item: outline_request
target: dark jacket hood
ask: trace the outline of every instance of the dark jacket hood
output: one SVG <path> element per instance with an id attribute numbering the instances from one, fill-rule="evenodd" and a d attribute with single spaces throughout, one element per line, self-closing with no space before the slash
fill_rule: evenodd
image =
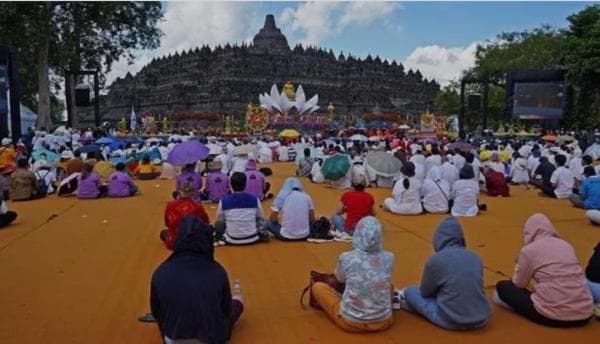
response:
<path id="1" fill-rule="evenodd" d="M 466 247 L 463 231 L 459 222 L 455 217 L 448 217 L 439 224 L 437 229 L 433 237 L 433 242 L 434 250 L 438 252 L 448 247 Z"/>
<path id="2" fill-rule="evenodd" d="M 212 229 L 210 226 L 204 223 L 196 217 L 191 216 L 187 216 L 181 219 L 179 228 L 171 257 L 181 256 L 185 255 L 200 256 L 204 257 L 210 260 L 214 260 L 214 249 Z"/>

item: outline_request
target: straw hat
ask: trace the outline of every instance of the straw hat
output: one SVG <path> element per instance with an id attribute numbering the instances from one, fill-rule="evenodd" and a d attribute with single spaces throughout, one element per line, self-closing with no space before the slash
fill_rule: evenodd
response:
<path id="1" fill-rule="evenodd" d="M 217 170 L 221 170 L 223 166 L 223 165 L 221 161 L 222 160 L 216 159 L 212 161 L 210 165 L 210 169 L 215 171 Z"/>

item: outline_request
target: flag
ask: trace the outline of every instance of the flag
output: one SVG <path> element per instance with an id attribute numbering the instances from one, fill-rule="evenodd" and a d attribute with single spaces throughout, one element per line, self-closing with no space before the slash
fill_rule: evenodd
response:
<path id="1" fill-rule="evenodd" d="M 137 120 L 133 105 L 132 108 L 130 118 L 130 128 L 132 131 L 136 129 L 137 124 Z"/>

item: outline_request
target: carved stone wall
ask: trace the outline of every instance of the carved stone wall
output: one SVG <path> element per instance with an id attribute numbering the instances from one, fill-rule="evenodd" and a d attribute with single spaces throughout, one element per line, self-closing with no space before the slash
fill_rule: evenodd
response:
<path id="1" fill-rule="evenodd" d="M 280 87 L 289 79 L 295 85 L 302 84 L 307 96 L 319 95 L 319 105 L 323 109 L 332 101 L 338 113 L 359 115 L 371 111 L 377 106 L 384 112 L 419 113 L 431 108 L 439 86 L 436 82 L 424 79 L 419 71 L 405 71 L 402 65 L 395 62 L 381 61 L 380 57 L 360 59 L 342 54 L 336 57 L 333 52 L 319 48 L 296 46 L 291 50 L 285 37 L 276 26 L 272 15 L 267 15 L 264 26 L 256 36 L 252 44 L 217 46 L 214 50 L 206 46 L 185 52 L 154 59 L 135 76 L 129 74 L 116 80 L 110 85 L 108 95 L 101 97 L 101 112 L 103 121 L 116 121 L 129 115 L 133 103 L 138 114 L 147 111 L 168 114 L 187 111 L 201 112 L 242 113 L 249 101 L 257 103 L 259 93 L 268 92 L 274 82 Z M 78 112 L 82 122 L 91 122 L 93 118 L 93 108 L 79 108 Z"/>

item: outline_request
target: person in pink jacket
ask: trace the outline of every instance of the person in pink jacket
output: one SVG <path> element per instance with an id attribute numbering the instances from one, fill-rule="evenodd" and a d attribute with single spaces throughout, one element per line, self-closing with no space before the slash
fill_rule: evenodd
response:
<path id="1" fill-rule="evenodd" d="M 593 308 L 593 301 L 582 269 L 572 246 L 560 237 L 550 221 L 545 215 L 538 213 L 531 216 L 525 223 L 523 236 L 525 245 L 520 251 L 512 280 L 501 281 L 497 283 L 494 295 L 494 301 L 498 304 L 508 308 L 536 323 L 546 326 L 555 327 L 576 327 L 585 325 L 592 318 Z M 535 282 L 535 290 L 530 292 L 527 288 L 532 278 Z"/>

